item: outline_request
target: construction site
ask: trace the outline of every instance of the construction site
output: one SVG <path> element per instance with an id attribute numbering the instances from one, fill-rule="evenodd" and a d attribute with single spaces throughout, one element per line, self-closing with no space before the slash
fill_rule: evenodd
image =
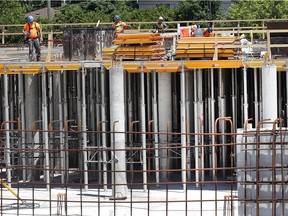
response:
<path id="1" fill-rule="evenodd" d="M 241 21 L 230 21 L 231 25 L 225 28 L 217 26 L 217 21 L 213 22 L 213 37 L 191 37 L 186 35 L 194 22 L 178 23 L 174 30 L 161 34 L 142 29 L 126 31 L 114 39 L 115 28 L 97 24 L 66 26 L 56 40 L 53 32 L 44 32 L 48 37 L 48 46 L 42 47 L 41 62 L 30 62 L 27 57 L 28 47 L 0 47 L 0 90 L 2 99 L 0 103 L 1 147 L 0 173 L 1 177 L 1 215 L 85 215 L 102 216 L 167 215 L 190 216 L 231 215 L 279 216 L 288 215 L 288 156 L 288 133 L 287 129 L 288 101 L 287 20 L 258 20 L 262 25 L 256 27 L 241 25 Z M 2 45 L 10 34 L 2 31 Z M 250 41 L 246 44 L 240 41 L 245 38 Z"/>

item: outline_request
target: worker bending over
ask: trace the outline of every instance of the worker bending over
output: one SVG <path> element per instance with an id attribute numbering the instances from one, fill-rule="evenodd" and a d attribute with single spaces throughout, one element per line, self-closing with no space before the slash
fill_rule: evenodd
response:
<path id="1" fill-rule="evenodd" d="M 40 43 L 41 42 L 43 42 L 42 30 L 40 26 L 37 22 L 34 22 L 34 20 L 33 16 L 28 16 L 27 18 L 27 22 L 24 26 L 22 31 L 25 38 L 28 43 L 29 49 L 29 60 L 32 61 L 33 61 L 33 47 L 35 47 L 36 53 L 36 57 L 37 61 L 40 61 L 41 56 L 41 52 Z M 39 40 L 39 35 L 40 37 L 40 41 Z"/>

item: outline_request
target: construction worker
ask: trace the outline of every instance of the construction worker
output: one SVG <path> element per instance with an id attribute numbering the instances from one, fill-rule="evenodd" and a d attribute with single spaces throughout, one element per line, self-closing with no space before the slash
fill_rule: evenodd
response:
<path id="1" fill-rule="evenodd" d="M 198 25 L 192 25 L 191 28 L 191 36 L 194 37 L 196 32 L 197 26 Z"/>
<path id="2" fill-rule="evenodd" d="M 162 33 L 166 31 L 168 27 L 166 23 L 163 22 L 163 18 L 161 15 L 158 20 L 158 22 L 155 28 L 154 32 L 157 33 Z"/>
<path id="3" fill-rule="evenodd" d="M 131 26 L 127 24 L 124 22 L 122 22 L 119 15 L 115 15 L 114 18 L 114 24 L 111 25 L 114 26 L 115 26 L 115 31 L 114 36 L 115 40 L 117 38 L 119 34 L 124 33 L 124 30 L 131 27 Z"/>
<path id="4" fill-rule="evenodd" d="M 27 40 L 29 48 L 29 60 L 32 61 L 33 61 L 33 47 L 35 47 L 36 53 L 36 60 L 39 61 L 40 61 L 41 56 L 41 52 L 40 43 L 41 42 L 43 42 L 42 30 L 40 26 L 37 22 L 34 22 L 34 18 L 31 15 L 27 17 L 27 23 L 24 25 L 23 30 L 23 34 L 24 36 Z M 40 37 L 40 41 L 39 40 L 39 35 Z"/>
<path id="5" fill-rule="evenodd" d="M 206 27 L 208 28 L 204 28 L 203 31 L 203 36 L 206 37 L 213 37 L 212 28 L 210 27 Z"/>
<path id="6" fill-rule="evenodd" d="M 198 25 L 194 35 L 196 37 L 202 37 L 203 35 L 203 31 L 200 25 Z"/>

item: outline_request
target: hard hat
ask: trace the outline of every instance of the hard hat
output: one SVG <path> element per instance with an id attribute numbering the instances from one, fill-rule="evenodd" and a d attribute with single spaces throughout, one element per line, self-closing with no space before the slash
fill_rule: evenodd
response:
<path id="1" fill-rule="evenodd" d="M 245 34 L 241 34 L 240 37 L 245 38 Z"/>
<path id="2" fill-rule="evenodd" d="M 33 22 L 34 19 L 33 16 L 29 15 L 27 18 L 27 22 L 29 23 Z"/>
<path id="3" fill-rule="evenodd" d="M 163 20 L 163 17 L 161 16 L 160 15 L 159 20 Z"/>
<path id="4" fill-rule="evenodd" d="M 119 15 L 115 15 L 114 17 L 114 21 L 116 21 L 120 19 L 120 16 Z"/>

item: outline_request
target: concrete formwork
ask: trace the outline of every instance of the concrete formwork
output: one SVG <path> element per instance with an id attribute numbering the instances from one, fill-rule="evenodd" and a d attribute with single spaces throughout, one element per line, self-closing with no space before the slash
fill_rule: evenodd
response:
<path id="1" fill-rule="evenodd" d="M 19 73 L 13 74 L 11 69 L 0 75 L 0 87 L 8 90 L 1 92 L 3 100 L 1 102 L 2 130 L 6 124 L 6 134 L 2 136 L 2 145 L 7 150 L 11 146 L 16 147 L 27 160 L 23 160 L 16 151 L 5 151 L 2 155 L 8 166 L 7 179 L 11 183 L 15 176 L 24 181 L 30 178 L 29 170 L 34 170 L 34 179 L 44 174 L 48 187 L 54 177 L 50 174 L 50 169 L 61 174 L 61 183 L 67 183 L 72 181 L 68 170 L 77 169 L 83 170 L 80 178 L 88 190 L 89 182 L 96 175 L 88 171 L 96 168 L 101 171 L 96 174 L 97 180 L 106 190 L 109 184 L 114 178 L 110 171 L 124 176 L 114 179 L 115 194 L 120 187 L 119 195 L 114 194 L 114 198 L 125 198 L 127 193 L 126 171 L 128 164 L 131 170 L 143 172 L 129 179 L 131 183 L 141 181 L 145 191 L 147 187 L 147 170 L 154 171 L 149 174 L 148 182 L 160 183 L 181 180 L 186 191 L 187 177 L 201 188 L 203 182 L 213 179 L 217 181 L 232 179 L 234 171 L 224 172 L 234 165 L 232 146 L 235 127 L 242 128 L 248 117 L 257 118 L 263 108 L 262 99 L 269 94 L 264 92 L 266 84 L 262 81 L 263 69 L 255 73 L 255 68 L 196 68 L 192 70 L 187 69 L 184 62 L 179 70 L 167 72 L 156 69 L 148 69 L 142 65 L 141 73 L 125 70 L 124 63 L 118 62 L 116 66 L 104 68 L 105 63 L 100 61 L 83 62 L 77 66 L 64 63 L 38 63 L 40 71 L 33 74 L 23 73 L 24 63 L 19 64 Z M 273 116 L 279 115 L 279 110 L 286 110 L 287 97 L 283 97 L 280 109 L 274 109 Z M 30 143 L 27 134 L 18 133 L 11 129 L 30 130 L 33 138 Z M 280 82 L 277 87 L 273 86 L 273 100 L 277 90 L 286 88 L 286 82 Z M 116 149 L 128 147 L 134 148 L 132 155 Z M 32 154 L 26 153 L 25 149 L 43 149 Z M 19 174 L 16 167 L 24 166 L 29 168 Z M 286 78 L 286 73 L 277 73 L 274 69 L 273 75 Z M 30 79 L 36 80 L 33 93 L 29 92 L 32 88 Z M 121 139 L 114 129 L 118 132 L 137 132 L 134 134 L 121 134 Z M 145 150 L 149 142 L 154 150 Z M 171 175 L 167 175 L 171 169 L 179 170 Z M 146 131 L 156 133 L 152 136 L 147 136 Z M 5 67 L 12 68 L 11 63 L 4 63 Z M 29 63 L 27 67 L 34 67 L 38 65 Z M 253 106 L 255 101 L 259 102 L 259 106 Z M 216 119 L 220 119 L 219 124 L 214 124 Z M 262 204 L 259 198 L 259 212 Z M 275 150 L 274 158 L 279 156 Z M 22 124 L 17 124 L 18 117 Z M 39 173 L 35 172 L 34 168 L 38 168 Z M 260 117 L 266 116 L 264 111 Z M 282 208 L 275 204 L 274 208 Z M 112 155 L 114 146 L 116 152 Z M 28 161 L 38 161 L 32 164 Z M 12 135 L 18 139 L 11 139 Z M 80 155 L 78 149 L 83 151 Z M 243 165 L 238 163 L 239 168 Z"/>

